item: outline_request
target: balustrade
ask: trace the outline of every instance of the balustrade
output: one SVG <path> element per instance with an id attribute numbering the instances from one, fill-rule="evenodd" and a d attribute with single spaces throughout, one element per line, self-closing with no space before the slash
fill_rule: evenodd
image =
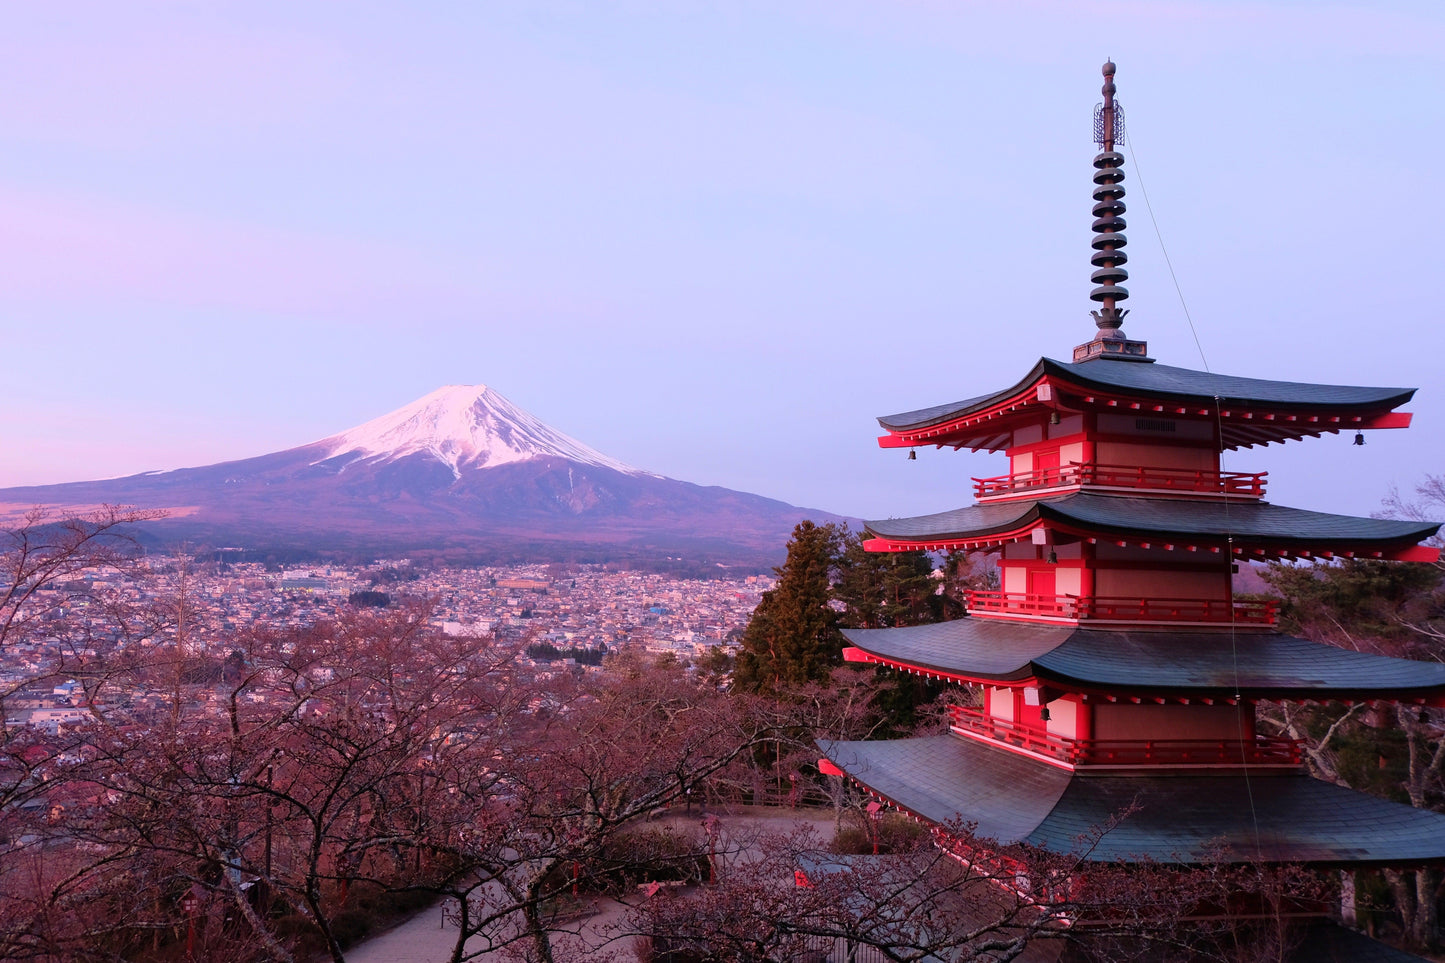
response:
<path id="1" fill-rule="evenodd" d="M 1125 488 L 1200 494 L 1218 494 L 1242 497 L 1258 498 L 1264 495 L 1266 472 L 1251 473 L 1072 463 L 1065 466 L 987 478 L 973 478 L 976 499 L 986 499 L 1044 489 L 1084 487 Z"/>
<path id="2" fill-rule="evenodd" d="M 1300 741 L 1286 738 L 1257 736 L 1251 741 L 1232 739 L 1173 739 L 1117 740 L 1071 739 L 1034 727 L 989 716 L 978 709 L 955 706 L 950 709 L 952 729 L 959 734 L 986 739 L 1055 758 L 1074 766 L 1225 766 L 1230 765 L 1295 766 L 1301 763 Z"/>
<path id="3" fill-rule="evenodd" d="M 1118 621 L 1189 622 L 1217 624 L 1273 625 L 1276 620 L 1277 600 L 1227 600 L 1109 597 L 1084 598 L 1066 595 L 1040 595 L 1021 593 L 970 591 L 967 595 L 967 609 L 973 614 L 1050 618 L 1076 621 L 1093 620 Z"/>

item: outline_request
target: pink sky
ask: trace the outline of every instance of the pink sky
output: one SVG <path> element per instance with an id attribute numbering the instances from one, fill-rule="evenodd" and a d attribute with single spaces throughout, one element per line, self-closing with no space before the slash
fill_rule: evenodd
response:
<path id="1" fill-rule="evenodd" d="M 876 448 L 874 416 L 975 395 L 1016 381 L 1040 354 L 1061 357 L 1088 335 L 1089 126 L 1104 57 L 1114 58 L 1129 123 L 1130 331 L 1165 364 L 1202 364 L 1145 209 L 1141 174 L 1211 368 L 1292 380 L 1420 386 L 1412 431 L 1376 433 L 1362 450 L 1340 437 L 1231 457 L 1236 470 L 1270 469 L 1277 502 L 1366 514 L 1388 490 L 1445 469 L 1445 390 L 1439 389 L 1440 313 L 1445 13 L 1436 3 L 1140 2 L 1110 4 L 909 2 L 348 4 L 138 2 L 19 6 L 1 36 L 0 317 L 13 360 L 0 384 L 0 486 L 65 481 L 245 457 L 329 436 L 450 383 L 486 383 L 558 428 L 621 460 L 662 473 L 864 517 L 941 510 L 968 501 L 967 477 L 1002 471 L 997 459 L 923 452 L 915 463 Z"/>

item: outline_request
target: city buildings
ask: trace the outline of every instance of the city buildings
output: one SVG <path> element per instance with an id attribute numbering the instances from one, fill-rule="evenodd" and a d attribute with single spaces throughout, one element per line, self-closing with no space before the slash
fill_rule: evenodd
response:
<path id="1" fill-rule="evenodd" d="M 0 683 L 14 688 L 3 704 L 8 725 L 29 725 L 55 733 L 61 726 L 85 721 L 85 689 L 72 677 L 114 666 L 130 650 L 138 662 L 154 661 L 148 653 L 173 647 L 202 662 L 219 664 L 248 632 L 299 629 L 344 616 L 360 593 L 380 592 L 394 605 L 420 605 L 431 625 L 447 634 L 475 636 L 489 644 L 514 645 L 543 672 L 550 663 L 526 656 L 529 646 L 545 642 L 564 656 L 570 650 L 618 652 L 630 648 L 689 661 L 716 647 L 731 649 L 762 593 L 773 585 L 770 576 L 742 576 L 705 581 L 610 570 L 604 566 L 542 566 L 416 569 L 405 558 L 357 566 L 329 565 L 270 572 L 260 563 L 223 563 L 183 557 L 148 556 L 148 577 L 124 580 L 104 571 L 88 573 L 84 586 L 57 585 L 52 592 L 73 592 L 77 600 L 0 653 Z M 172 696 L 113 672 L 103 690 L 111 712 L 129 713 L 142 723 Z M 124 632 L 108 613 L 117 608 L 157 612 L 157 631 L 148 635 Z M 206 696 L 211 685 L 199 677 L 184 686 L 189 711 L 222 711 Z"/>

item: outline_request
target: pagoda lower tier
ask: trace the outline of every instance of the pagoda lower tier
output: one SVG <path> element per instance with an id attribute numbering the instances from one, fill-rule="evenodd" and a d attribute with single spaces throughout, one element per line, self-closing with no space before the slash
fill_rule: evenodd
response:
<path id="1" fill-rule="evenodd" d="M 1084 773 L 1062 769 L 954 734 L 911 739 L 873 742 L 820 741 L 825 770 L 834 767 L 892 807 L 939 826 L 970 826 L 973 835 L 1005 844 L 1025 844 L 1098 862 L 1147 860 L 1170 863 L 1247 862 L 1292 863 L 1338 868 L 1403 867 L 1445 863 L 1445 815 L 1394 803 L 1316 780 L 1300 772 L 1278 773 L 1235 771 L 1203 774 L 1168 772 L 1129 775 Z"/>

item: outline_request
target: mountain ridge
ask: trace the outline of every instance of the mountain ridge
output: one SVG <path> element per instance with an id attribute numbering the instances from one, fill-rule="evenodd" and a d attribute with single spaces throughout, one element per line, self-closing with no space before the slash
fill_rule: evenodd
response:
<path id="1" fill-rule="evenodd" d="M 142 526 L 147 542 L 233 545 L 326 553 L 429 553 L 458 557 L 515 557 L 522 546 L 537 560 L 588 555 L 635 558 L 680 553 L 758 567 L 781 559 L 790 529 L 805 517 L 821 522 L 843 520 L 832 513 L 804 509 L 760 495 L 680 481 L 625 464 L 549 426 L 485 385 L 446 386 L 380 417 L 306 445 L 237 460 L 101 480 L 0 489 L 0 501 L 13 509 L 42 505 L 62 510 L 108 503 L 168 511 L 170 516 Z"/>

